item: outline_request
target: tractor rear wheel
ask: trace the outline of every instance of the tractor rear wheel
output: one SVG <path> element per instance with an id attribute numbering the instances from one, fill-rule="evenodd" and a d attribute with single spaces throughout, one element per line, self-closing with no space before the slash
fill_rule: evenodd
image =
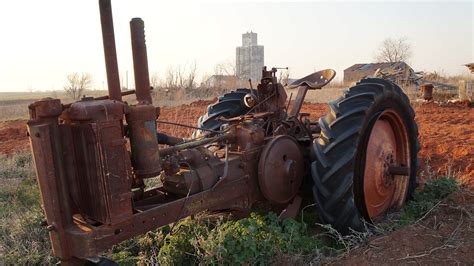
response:
<path id="1" fill-rule="evenodd" d="M 215 130 L 219 130 L 223 123 L 217 119 L 220 117 L 230 118 L 246 114 L 250 109 L 250 108 L 245 105 L 244 100 L 245 95 L 252 92 L 256 95 L 256 90 L 253 90 L 245 88 L 240 88 L 233 91 L 226 93 L 218 98 L 217 102 L 208 106 L 206 114 L 199 117 L 198 122 L 198 127 L 208 129 Z M 193 137 L 196 137 L 202 134 L 201 130 L 193 132 Z"/>
<path id="2" fill-rule="evenodd" d="M 311 172 L 314 183 L 313 192 L 319 214 L 323 221 L 330 224 L 337 230 L 343 233 L 349 233 L 351 228 L 357 231 L 365 230 L 364 220 L 370 223 L 382 218 L 389 210 L 401 208 L 407 199 L 411 197 L 417 185 L 416 172 L 418 164 L 417 155 L 419 148 L 417 125 L 414 120 L 414 113 L 408 98 L 398 86 L 387 80 L 371 78 L 361 81 L 336 100 L 329 103 L 330 112 L 319 120 L 321 131 L 320 137 L 313 142 L 312 149 L 315 159 L 311 165 Z"/>

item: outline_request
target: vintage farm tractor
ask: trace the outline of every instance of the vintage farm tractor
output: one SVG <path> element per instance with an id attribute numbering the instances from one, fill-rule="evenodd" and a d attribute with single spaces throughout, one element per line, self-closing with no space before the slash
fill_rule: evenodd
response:
<path id="1" fill-rule="evenodd" d="M 366 78 L 345 92 L 343 96 L 329 103 L 330 112 L 318 121 L 311 121 L 308 115 L 300 112 L 307 90 L 321 89 L 333 79 L 335 72 L 329 69 L 314 73 L 291 84 L 298 92 L 294 101 L 289 100 L 283 86 L 276 81 L 276 69 L 263 69 L 261 82 L 256 89 L 238 89 L 219 98 L 199 120 L 195 138 L 187 140 L 157 132 L 159 109 L 152 105 L 143 21 L 137 17 L 130 21 L 137 103 L 133 106 L 123 102 L 119 82 L 111 6 L 110 0 L 99 0 L 109 95 L 101 98 L 85 98 L 71 104 L 61 104 L 59 99 L 42 99 L 31 104 L 28 129 L 46 219 L 43 224 L 49 231 L 54 253 L 65 263 L 79 264 L 95 260 L 103 251 L 122 241 L 205 210 L 246 210 L 259 201 L 281 209 L 284 217 L 295 216 L 302 201 L 300 196 L 303 191 L 310 191 L 321 219 L 343 233 L 353 230 L 365 230 L 365 222 L 374 222 L 390 210 L 400 208 L 413 192 L 416 186 L 417 153 L 419 148 L 417 128 L 408 98 L 397 85 L 382 79 Z M 158 187 L 147 188 L 145 179 L 160 176 L 161 183 Z"/>

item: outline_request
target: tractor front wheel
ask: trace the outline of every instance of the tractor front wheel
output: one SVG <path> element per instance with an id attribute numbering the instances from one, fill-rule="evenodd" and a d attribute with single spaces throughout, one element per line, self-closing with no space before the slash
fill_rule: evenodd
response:
<path id="1" fill-rule="evenodd" d="M 383 217 L 389 210 L 401 208 L 407 199 L 411 197 L 417 184 L 416 173 L 418 164 L 417 155 L 419 148 L 418 131 L 414 118 L 414 112 L 407 97 L 399 87 L 390 81 L 372 78 L 363 80 L 347 91 L 345 95 L 330 103 L 330 112 L 319 120 L 321 131 L 320 137 L 313 142 L 312 151 L 315 158 L 311 165 L 311 172 L 314 183 L 313 192 L 319 214 L 323 221 L 330 224 L 341 233 L 349 233 L 351 228 L 357 231 L 365 230 L 364 221 L 373 222 Z"/>

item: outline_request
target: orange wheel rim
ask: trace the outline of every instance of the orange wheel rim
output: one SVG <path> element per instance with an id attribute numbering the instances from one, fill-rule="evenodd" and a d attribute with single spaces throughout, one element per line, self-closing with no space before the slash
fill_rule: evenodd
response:
<path id="1" fill-rule="evenodd" d="M 410 164 L 410 154 L 407 130 L 405 125 L 399 115 L 394 111 L 390 109 L 381 113 L 373 125 L 367 145 L 363 182 L 364 186 L 364 200 L 368 216 L 372 220 L 383 215 L 390 209 L 400 209 L 405 200 L 409 182 Z"/>

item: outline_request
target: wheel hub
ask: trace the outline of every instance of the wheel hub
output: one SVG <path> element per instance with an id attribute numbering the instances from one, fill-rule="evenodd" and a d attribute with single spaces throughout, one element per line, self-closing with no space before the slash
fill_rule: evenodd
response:
<path id="1" fill-rule="evenodd" d="M 404 124 L 396 112 L 389 110 L 382 113 L 375 122 L 371 131 L 366 150 L 366 161 L 364 171 L 364 200 L 367 213 L 370 219 L 377 218 L 391 208 L 397 208 L 401 206 L 405 200 L 408 183 L 408 174 L 402 174 L 409 171 L 409 150 L 407 132 Z"/>
<path id="2" fill-rule="evenodd" d="M 394 181 L 393 176 L 389 171 L 390 167 L 394 162 L 392 153 L 389 153 L 389 154 L 381 158 L 384 158 L 383 163 L 383 174 L 382 178 L 383 182 L 383 186 L 387 188 L 392 186 Z"/>
<path id="3" fill-rule="evenodd" d="M 261 155 L 259 163 L 259 174 L 258 178 L 260 189 L 264 197 L 270 201 L 279 204 L 288 203 L 298 192 L 302 182 L 304 173 L 304 169 L 303 156 L 297 143 L 292 137 L 283 135 L 275 138 L 268 143 L 264 148 Z"/>

